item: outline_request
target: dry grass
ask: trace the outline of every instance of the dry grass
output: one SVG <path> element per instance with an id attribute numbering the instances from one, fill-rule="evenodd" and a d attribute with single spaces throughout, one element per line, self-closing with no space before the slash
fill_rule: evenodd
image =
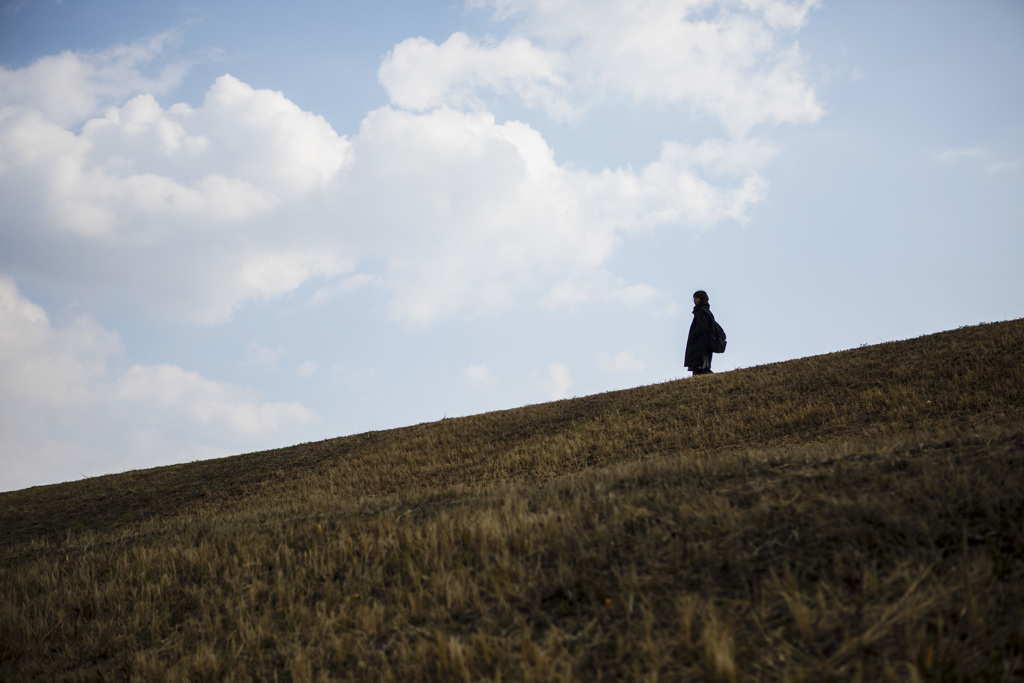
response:
<path id="1" fill-rule="evenodd" d="M 1024 321 L 1014 321 L 695 379 L 208 462 L 0 494 L 0 679 L 283 680 L 1018 680 L 1024 669 Z"/>

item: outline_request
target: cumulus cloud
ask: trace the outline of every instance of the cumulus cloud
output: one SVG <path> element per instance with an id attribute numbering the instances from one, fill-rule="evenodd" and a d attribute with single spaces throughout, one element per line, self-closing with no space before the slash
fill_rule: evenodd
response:
<path id="1" fill-rule="evenodd" d="M 0 489 L 10 489 L 31 483 L 58 481 L 111 471 L 130 456 L 134 467 L 199 458 L 205 453 L 226 454 L 232 448 L 252 447 L 262 437 L 313 421 L 314 415 L 298 402 L 268 402 L 249 389 L 211 380 L 173 365 L 135 365 L 122 370 L 125 349 L 119 337 L 84 315 L 55 326 L 43 309 L 23 296 L 11 278 L 0 275 L 0 451 L 4 461 L 0 471 Z M 120 443 L 120 453 L 112 452 L 110 443 Z"/>
<path id="2" fill-rule="evenodd" d="M 107 375 L 108 357 L 123 350 L 120 338 L 85 316 L 78 316 L 61 328 L 53 328 L 44 309 L 21 296 L 12 278 L 0 276 L 0 386 L 3 390 L 0 398 L 4 403 L 3 414 L 8 416 L 24 403 L 44 405 L 56 408 L 87 403 L 93 397 L 95 384 Z"/>
<path id="3" fill-rule="evenodd" d="M 462 112 L 444 107 L 418 115 L 386 107 L 369 113 L 353 143 L 358 160 L 349 173 L 348 217 L 363 228 L 358 238 L 363 248 L 389 260 L 383 282 L 393 291 L 389 309 L 396 319 L 425 324 L 464 310 L 490 310 L 513 304 L 525 291 L 550 306 L 568 305 L 595 300 L 616 300 L 628 305 L 647 301 L 653 292 L 647 285 L 610 282 L 602 268 L 628 231 L 670 224 L 706 228 L 725 220 L 744 220 L 750 207 L 763 198 L 767 184 L 756 170 L 776 152 L 771 144 L 753 141 L 709 142 L 695 147 L 667 142 L 659 158 L 638 171 L 626 166 L 594 173 L 558 164 L 550 147 L 538 131 L 518 121 L 500 123 L 488 112 Z M 733 186 L 713 185 L 704 175 Z"/>
<path id="4" fill-rule="evenodd" d="M 714 139 L 695 147 L 674 142 L 664 142 L 660 157 L 637 172 L 630 168 L 606 169 L 596 174 L 578 174 L 578 179 L 589 211 L 586 219 L 622 229 L 652 227 L 665 224 L 680 224 L 701 228 L 707 228 L 726 220 L 744 221 L 750 207 L 764 199 L 768 184 L 756 170 L 776 153 L 775 146 L 763 141 L 735 141 L 730 143 Z M 721 187 L 709 181 L 701 171 L 717 175 L 743 176 L 739 186 Z"/>
<path id="5" fill-rule="evenodd" d="M 523 37 L 513 37 L 500 42 L 481 43 L 460 32 L 438 45 L 421 37 L 408 39 L 398 44 L 384 59 L 378 73 L 379 79 L 394 104 L 405 109 L 424 110 L 445 106 L 479 108 L 485 107 L 481 93 L 489 91 L 498 94 L 513 93 L 529 106 L 541 107 L 555 118 L 563 119 L 572 116 L 573 108 L 563 97 L 569 86 L 563 75 L 568 63 L 564 54 L 539 48 Z"/>
<path id="6" fill-rule="evenodd" d="M 79 134 L 62 126 L 39 108 L 7 106 L 0 113 L 0 214 L 1 266 L 25 269 L 44 280 L 72 279 L 75 290 L 106 289 L 133 296 L 150 309 L 198 322 L 222 321 L 245 299 L 274 297 L 291 291 L 311 277 L 339 275 L 354 265 L 338 244 L 324 250 L 328 235 L 308 230 L 281 230 L 281 225 L 302 219 L 305 198 L 324 189 L 352 160 L 351 142 L 335 133 L 323 118 L 301 110 L 279 92 L 259 91 L 227 75 L 216 80 L 199 109 L 179 104 L 165 110 L 147 93 L 84 123 Z"/>
<path id="7" fill-rule="evenodd" d="M 94 53 L 78 53 L 70 51 L 42 58 L 26 68 L 11 70 L 0 67 L 0 108 L 11 107 L 34 109 L 58 125 L 71 126 L 102 111 L 103 107 L 137 93 L 163 94 L 177 85 L 186 72 L 187 64 L 180 62 L 164 65 L 154 74 L 147 73 L 164 53 L 167 45 L 176 38 L 172 31 L 145 40 Z"/>
<path id="8" fill-rule="evenodd" d="M 796 43 L 786 43 L 790 35 L 804 25 L 817 0 L 724 0 L 715 4 L 704 0 L 657 0 L 641 3 L 625 3 L 614 0 L 570 0 L 554 3 L 537 0 L 473 0 L 469 5 L 493 9 L 498 18 L 514 21 L 514 35 L 504 41 L 481 45 L 458 33 L 440 46 L 420 38 L 401 43 L 383 64 L 379 77 L 396 105 L 416 109 L 438 106 L 462 106 L 479 89 L 516 93 L 525 104 L 542 108 L 563 119 L 600 103 L 625 99 L 638 103 L 681 105 L 716 118 L 733 137 L 743 137 L 757 124 L 814 122 L 824 113 L 804 72 L 805 59 Z"/>
<path id="9" fill-rule="evenodd" d="M 354 144 L 361 163 L 352 169 L 352 216 L 364 227 L 363 244 L 388 260 L 387 283 L 394 293 L 388 308 L 396 318 L 416 322 L 429 322 L 462 310 L 494 309 L 512 304 L 518 293 L 578 268 L 589 269 L 601 263 L 610 253 L 616 239 L 608 224 L 586 225 L 580 209 L 579 185 L 573 173 L 555 163 L 553 152 L 537 131 L 519 122 L 496 123 L 492 114 L 441 109 L 418 115 L 385 107 L 368 115 Z"/>
<path id="10" fill-rule="evenodd" d="M 227 74 L 213 82 L 200 106 L 162 105 L 157 98 L 173 81 L 173 70 L 150 76 L 166 37 L 93 56 L 65 53 L 61 77 L 33 78 L 57 68 L 44 61 L 2 75 L 14 88 L 0 91 L 0 268 L 40 285 L 75 293 L 80 300 L 115 295 L 133 300 L 149 314 L 200 323 L 221 323 L 245 302 L 287 296 L 309 281 L 320 280 L 309 303 L 320 307 L 364 286 L 385 290 L 389 315 L 405 324 L 428 325 L 466 311 L 489 311 L 528 302 L 558 307 L 606 300 L 639 307 L 658 295 L 644 283 L 624 282 L 606 269 L 612 253 L 635 230 L 669 227 L 704 230 L 726 221 L 744 221 L 768 191 L 760 169 L 778 152 L 775 144 L 745 135 L 757 123 L 810 121 L 821 113 L 799 67 L 803 57 L 787 37 L 802 25 L 814 3 L 761 0 L 689 3 L 539 3 L 518 1 L 481 3 L 516 22 L 509 38 L 478 40 L 457 33 L 439 45 L 418 37 L 398 44 L 383 61 L 379 72 L 393 103 L 368 113 L 355 136 L 340 135 L 321 117 L 298 107 L 281 92 L 258 90 Z M 652 162 L 591 171 L 556 161 L 555 152 L 537 129 L 521 121 L 499 121 L 487 108 L 487 95 L 511 97 L 564 118 L 615 97 L 692 107 L 720 118 L 729 136 L 692 145 L 668 140 Z M 54 104 L 64 87 L 88 93 L 67 113 Z"/>

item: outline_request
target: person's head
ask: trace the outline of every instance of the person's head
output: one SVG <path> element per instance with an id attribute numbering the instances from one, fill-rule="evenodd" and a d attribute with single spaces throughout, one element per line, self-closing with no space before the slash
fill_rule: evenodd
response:
<path id="1" fill-rule="evenodd" d="M 709 303 L 709 299 L 707 293 L 703 290 L 697 290 L 693 295 L 694 302 L 696 305 L 707 304 Z"/>

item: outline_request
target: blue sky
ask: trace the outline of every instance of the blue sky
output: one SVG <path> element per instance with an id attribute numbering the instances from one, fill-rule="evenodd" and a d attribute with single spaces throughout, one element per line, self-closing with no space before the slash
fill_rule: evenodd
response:
<path id="1" fill-rule="evenodd" d="M 117 0 L 25 0 L 0 7 L 0 491 L 236 453 L 678 379 L 694 289 L 706 289 L 731 342 L 713 366 L 719 372 L 1024 315 L 1024 167 L 1024 4 L 1009 1 L 945 2 L 474 0 L 451 2 L 134 3 Z"/>

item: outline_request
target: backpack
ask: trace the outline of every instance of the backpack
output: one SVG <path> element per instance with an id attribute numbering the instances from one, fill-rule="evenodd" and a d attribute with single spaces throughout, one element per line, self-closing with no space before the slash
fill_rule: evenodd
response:
<path id="1" fill-rule="evenodd" d="M 710 338 L 711 351 L 714 353 L 724 353 L 727 345 L 726 334 L 723 328 L 722 328 L 712 316 L 712 324 Z"/>

